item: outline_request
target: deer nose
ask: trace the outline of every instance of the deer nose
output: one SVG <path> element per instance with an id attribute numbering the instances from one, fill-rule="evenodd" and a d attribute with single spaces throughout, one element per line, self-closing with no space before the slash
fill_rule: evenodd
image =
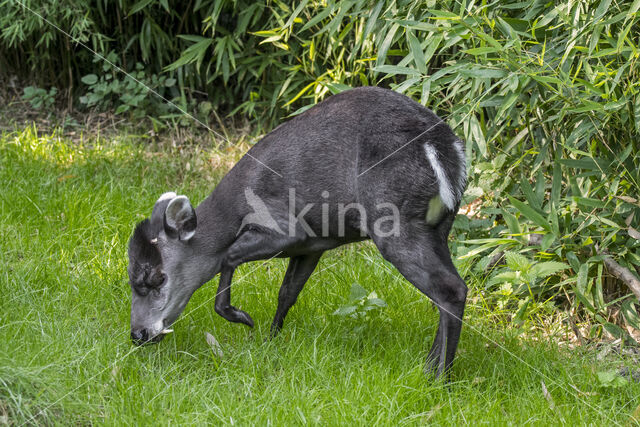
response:
<path id="1" fill-rule="evenodd" d="M 132 330 L 131 334 L 131 338 L 134 344 L 139 345 L 143 344 L 148 341 L 149 337 L 146 329 L 143 329 L 139 330 Z"/>

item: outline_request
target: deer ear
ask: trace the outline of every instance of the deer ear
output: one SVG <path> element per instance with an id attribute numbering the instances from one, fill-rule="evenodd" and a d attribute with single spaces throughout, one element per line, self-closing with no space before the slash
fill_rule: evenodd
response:
<path id="1" fill-rule="evenodd" d="M 197 225 L 196 213 L 187 197 L 182 195 L 173 198 L 167 205 L 164 214 L 164 229 L 168 237 L 185 241 L 191 239 L 195 233 Z"/>
<path id="2" fill-rule="evenodd" d="M 174 192 L 167 192 L 162 194 L 156 202 L 153 208 L 151 216 L 152 231 L 151 231 L 150 235 L 155 238 L 162 229 L 164 225 L 164 218 L 165 212 L 170 201 L 177 197 L 177 194 Z"/>

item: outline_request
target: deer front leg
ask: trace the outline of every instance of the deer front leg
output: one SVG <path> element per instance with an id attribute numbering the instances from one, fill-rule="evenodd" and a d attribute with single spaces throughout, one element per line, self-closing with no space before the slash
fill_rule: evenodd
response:
<path id="1" fill-rule="evenodd" d="M 242 233 L 228 249 L 222 267 L 219 286 L 215 302 L 215 311 L 224 318 L 232 322 L 243 323 L 253 328 L 254 323 L 250 316 L 245 312 L 230 305 L 230 290 L 232 277 L 236 267 L 246 262 L 254 261 L 262 259 L 267 259 L 278 256 L 290 246 L 300 240 L 295 237 L 290 237 L 277 234 L 269 234 L 253 230 L 249 230 Z"/>
<path id="2" fill-rule="evenodd" d="M 226 266 L 222 268 L 218 290 L 215 299 L 215 311 L 226 320 L 237 323 L 242 323 L 250 327 L 254 327 L 254 323 L 249 314 L 235 307 L 230 304 L 230 290 L 232 277 L 235 270 L 235 267 Z"/>

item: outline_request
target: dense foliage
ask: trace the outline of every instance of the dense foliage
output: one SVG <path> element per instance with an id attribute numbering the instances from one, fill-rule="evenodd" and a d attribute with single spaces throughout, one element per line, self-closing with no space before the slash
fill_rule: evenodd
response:
<path id="1" fill-rule="evenodd" d="M 603 258 L 609 254 L 623 267 L 636 273 L 640 265 L 640 233 L 634 227 L 640 217 L 638 138 L 640 127 L 640 99 L 637 62 L 640 1 L 523 2 L 425 1 L 301 1 L 291 5 L 278 1 L 141 1 L 74 0 L 61 1 L 2 0 L 1 4 L 0 63 L 4 72 L 27 76 L 49 96 L 51 87 L 71 90 L 84 105 L 115 109 L 118 114 L 164 117 L 183 114 L 137 83 L 133 77 L 203 120 L 214 110 L 244 115 L 267 128 L 284 116 L 300 111 L 331 93 L 362 85 L 383 85 L 407 94 L 442 115 L 467 144 L 472 180 L 465 202 L 473 202 L 468 216 L 458 216 L 454 251 L 463 261 L 475 263 L 477 275 L 485 277 L 487 305 L 504 310 L 517 323 L 541 311 L 563 304 L 574 320 L 595 319 L 598 326 L 588 332 L 594 337 L 602 333 L 602 326 L 615 336 L 626 336 L 624 324 L 640 328 L 634 297 L 623 283 L 609 277 Z M 21 5 L 27 6 L 69 33 L 74 41 Z M 110 61 L 105 62 L 76 42 L 80 41 Z M 110 63 L 134 73 L 127 77 Z M 34 92 L 29 98 L 46 105 Z"/>

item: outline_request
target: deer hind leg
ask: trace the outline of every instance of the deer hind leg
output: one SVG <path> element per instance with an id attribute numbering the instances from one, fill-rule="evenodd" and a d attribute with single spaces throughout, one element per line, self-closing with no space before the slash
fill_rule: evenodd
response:
<path id="1" fill-rule="evenodd" d="M 431 232 L 427 230 L 413 230 L 397 236 L 381 238 L 373 238 L 384 258 L 391 262 L 406 279 L 435 303 L 439 310 L 439 326 L 432 346 L 427 358 L 426 370 L 434 373 L 436 377 L 446 374 L 452 365 L 460 335 L 467 291 L 467 287 L 453 265 L 446 242 L 441 233 Z"/>

